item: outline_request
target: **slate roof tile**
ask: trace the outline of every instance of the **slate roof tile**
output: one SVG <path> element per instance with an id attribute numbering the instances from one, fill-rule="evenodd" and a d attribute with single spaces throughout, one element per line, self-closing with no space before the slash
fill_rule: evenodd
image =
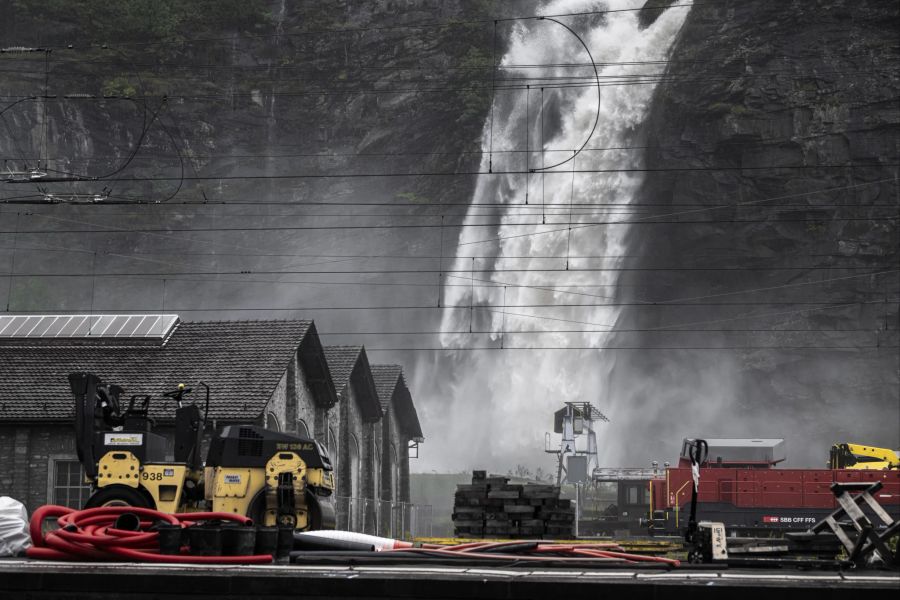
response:
<path id="1" fill-rule="evenodd" d="M 401 376 L 402 368 L 398 365 L 376 365 L 372 364 L 371 369 L 382 408 L 386 411 L 392 399 Z"/>
<path id="2" fill-rule="evenodd" d="M 400 423 L 401 429 L 407 433 L 411 439 L 424 439 L 417 413 L 409 390 L 402 372 L 402 368 L 398 365 L 371 365 L 371 369 L 383 410 L 387 412 L 389 405 L 393 404 Z"/>
<path id="3" fill-rule="evenodd" d="M 376 421 L 382 417 L 383 413 L 382 405 L 380 404 L 376 387 L 365 351 L 363 346 L 325 346 L 323 350 L 337 391 L 341 395 L 355 374 L 357 385 L 362 386 L 361 395 L 356 397 L 365 420 Z"/>
<path id="4" fill-rule="evenodd" d="M 362 346 L 325 346 L 323 349 L 330 372 L 337 392 L 340 394 L 349 383 L 354 368 L 363 349 Z"/>
<path id="5" fill-rule="evenodd" d="M 101 340 L 90 340 L 81 345 L 29 346 L 21 341 L 5 341 L 0 347 L 0 421 L 69 420 L 74 415 L 74 406 L 67 379 L 69 372 L 92 371 L 105 382 L 118 384 L 125 388 L 126 398 L 133 394 L 152 394 L 151 413 L 158 419 L 171 419 L 174 414 L 174 404 L 159 397 L 161 393 L 172 389 L 180 382 L 194 388 L 193 399 L 202 404 L 205 395 L 196 382 L 203 380 L 211 386 L 210 418 L 229 420 L 252 419 L 260 415 L 312 323 L 305 320 L 271 321 L 234 321 L 180 322 L 163 345 L 122 346 Z"/>

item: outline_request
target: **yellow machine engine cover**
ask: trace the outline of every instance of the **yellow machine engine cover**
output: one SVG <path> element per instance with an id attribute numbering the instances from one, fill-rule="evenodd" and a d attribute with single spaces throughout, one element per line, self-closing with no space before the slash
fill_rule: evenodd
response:
<path id="1" fill-rule="evenodd" d="M 305 493 L 307 470 L 305 462 L 295 452 L 278 452 L 269 460 L 264 468 L 249 468 L 215 467 L 206 469 L 207 497 L 212 503 L 212 510 L 216 512 L 229 512 L 258 518 L 259 515 L 250 515 L 251 508 L 255 511 L 262 510 L 261 524 L 267 526 L 276 526 L 278 516 L 278 505 L 277 492 L 279 476 L 284 473 L 292 473 L 295 510 L 295 527 L 302 529 L 308 527 L 308 513 L 305 500 Z M 250 507 L 262 491 L 262 507 Z"/>
<path id="2" fill-rule="evenodd" d="M 102 488 L 112 485 L 123 485 L 137 489 L 142 487 L 149 493 L 155 504 L 157 510 L 169 513 L 180 512 L 185 480 L 189 473 L 187 465 L 169 463 L 141 465 L 137 457 L 129 451 L 115 451 L 106 453 L 98 463 L 97 487 Z"/>
<path id="3" fill-rule="evenodd" d="M 212 511 L 217 512 L 227 512 L 246 515 L 252 501 L 259 490 L 263 489 L 265 482 L 265 473 L 263 469 L 257 468 L 239 468 L 217 467 L 213 469 L 207 469 L 207 474 L 212 476 L 212 486 L 207 478 L 207 491 L 212 490 Z"/>
<path id="4" fill-rule="evenodd" d="M 155 501 L 157 509 L 163 512 L 172 513 L 182 512 L 181 504 L 184 485 L 189 473 L 187 466 L 183 464 L 145 464 L 141 473 L 141 484 L 151 495 Z"/>
<path id="5" fill-rule="evenodd" d="M 139 488 L 141 464 L 135 455 L 128 451 L 112 451 L 103 455 L 98 463 L 97 487 L 101 488 L 111 485 L 124 485 L 134 488 Z"/>

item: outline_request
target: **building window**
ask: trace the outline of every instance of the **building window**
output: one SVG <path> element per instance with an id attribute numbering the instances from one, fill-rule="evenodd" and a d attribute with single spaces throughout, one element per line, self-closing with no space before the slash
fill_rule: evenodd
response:
<path id="1" fill-rule="evenodd" d="M 50 471 L 51 479 L 48 497 L 49 503 L 77 509 L 82 509 L 91 492 L 90 484 L 85 483 L 83 470 L 81 464 L 78 460 L 60 459 L 51 459 Z"/>
<path id="2" fill-rule="evenodd" d="M 297 428 L 297 432 L 299 436 L 309 438 L 313 437 L 309 434 L 309 429 L 304 420 L 298 419 Z"/>
<path id="3" fill-rule="evenodd" d="M 390 459 L 391 463 L 390 467 L 391 479 L 390 485 L 392 493 L 392 500 L 396 502 L 401 501 L 399 490 L 399 466 L 397 458 L 397 450 L 392 442 L 390 450 Z"/>
<path id="4" fill-rule="evenodd" d="M 280 426 L 278 420 L 276 416 L 273 412 L 268 412 L 266 418 L 266 429 L 274 431 L 280 431 Z"/>
<path id="5" fill-rule="evenodd" d="M 335 478 L 337 477 L 339 456 L 337 442 L 337 438 L 332 428 L 329 428 L 327 434 L 327 441 L 326 445 L 334 472 Z"/>
<path id="6" fill-rule="evenodd" d="M 350 442 L 350 450 L 349 454 L 350 460 L 350 486 L 351 492 L 349 495 L 353 497 L 362 497 L 360 486 L 360 471 L 361 467 L 360 454 L 360 450 L 358 442 L 354 435 L 350 434 L 349 438 Z"/>
<path id="7" fill-rule="evenodd" d="M 377 501 L 381 496 L 381 461 L 382 459 L 380 449 L 377 442 L 373 440 L 374 470 L 374 474 L 373 478 L 374 484 L 374 494 Z"/>
<path id="8" fill-rule="evenodd" d="M 359 499 L 363 497 L 361 486 L 361 471 L 360 448 L 356 437 L 351 433 L 349 439 L 350 453 L 349 451 L 350 469 L 350 496 L 355 499 L 351 501 L 351 508 L 350 523 L 352 531 L 360 531 L 360 527 L 362 520 L 362 504 Z"/>

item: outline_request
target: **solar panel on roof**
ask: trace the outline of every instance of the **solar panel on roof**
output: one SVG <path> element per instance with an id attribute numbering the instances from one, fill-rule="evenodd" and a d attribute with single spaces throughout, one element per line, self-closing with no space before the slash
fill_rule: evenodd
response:
<path id="1" fill-rule="evenodd" d="M 0 339 L 37 339 L 92 338 L 132 339 L 165 338 L 178 322 L 178 314 L 149 314 L 142 315 L 0 315 Z"/>

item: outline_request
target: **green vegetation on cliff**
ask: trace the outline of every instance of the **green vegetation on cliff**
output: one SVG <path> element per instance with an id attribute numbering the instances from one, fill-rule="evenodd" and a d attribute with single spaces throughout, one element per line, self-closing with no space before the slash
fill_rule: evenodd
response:
<path id="1" fill-rule="evenodd" d="M 13 0 L 13 8 L 18 18 L 38 22 L 56 22 L 70 25 L 82 34 L 89 36 L 89 41 L 97 43 L 112 43 L 121 41 L 166 40 L 177 42 L 201 33 L 230 28 L 246 29 L 268 22 L 266 3 L 261 0 L 193 0 L 189 2 L 176 0 L 51 0 L 36 2 L 32 0 Z"/>

